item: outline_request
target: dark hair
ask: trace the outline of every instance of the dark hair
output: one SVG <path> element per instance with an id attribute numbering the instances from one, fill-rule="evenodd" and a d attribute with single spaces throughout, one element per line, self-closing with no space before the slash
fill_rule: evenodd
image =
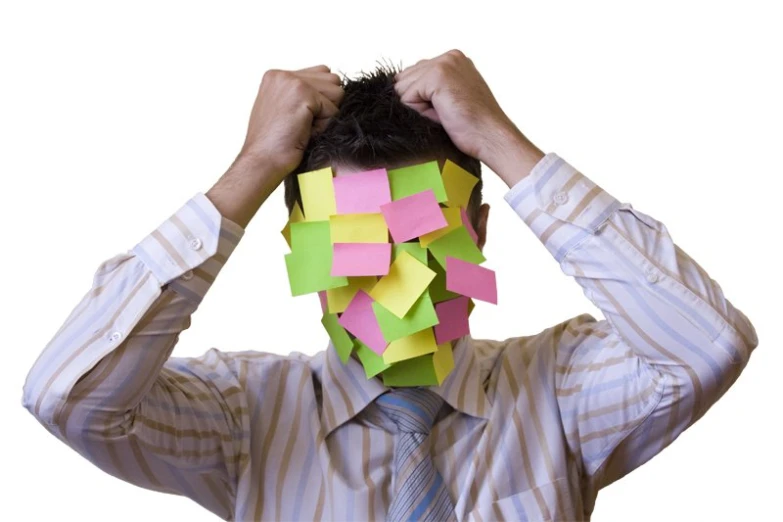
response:
<path id="1" fill-rule="evenodd" d="M 348 165 L 368 169 L 384 167 L 404 162 L 429 161 L 438 158 L 449 159 L 475 176 L 479 179 L 472 192 L 467 211 L 474 228 L 478 228 L 478 210 L 481 204 L 481 194 L 482 186 L 480 161 L 461 152 L 451 140 L 442 125 L 420 114 L 403 103 L 394 89 L 394 78 L 399 69 L 381 64 L 373 71 L 354 79 L 343 78 L 344 97 L 339 107 L 339 113 L 331 118 L 324 131 L 311 137 L 298 167 L 284 180 L 286 205 L 290 214 L 296 201 L 302 205 L 297 175 L 336 164 Z"/>

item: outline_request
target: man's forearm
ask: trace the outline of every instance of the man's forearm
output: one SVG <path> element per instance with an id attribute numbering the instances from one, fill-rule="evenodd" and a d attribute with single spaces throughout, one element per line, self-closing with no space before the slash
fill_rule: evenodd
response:
<path id="1" fill-rule="evenodd" d="M 511 188 L 519 181 L 528 175 L 533 168 L 546 154 L 532 143 L 529 139 L 516 129 L 505 129 L 498 132 L 497 146 L 487 159 L 485 163 Z"/>
<path id="2" fill-rule="evenodd" d="M 262 158 L 250 157 L 240 155 L 229 168 L 205 195 L 215 206 L 224 217 L 245 228 L 263 203 L 274 190 L 279 183 L 281 176 L 273 170 L 270 162 L 266 162 Z"/>

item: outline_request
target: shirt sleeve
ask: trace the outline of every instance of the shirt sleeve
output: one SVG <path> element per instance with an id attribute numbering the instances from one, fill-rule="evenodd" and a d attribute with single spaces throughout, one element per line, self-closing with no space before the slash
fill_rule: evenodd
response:
<path id="1" fill-rule="evenodd" d="M 242 378 L 229 356 L 214 349 L 197 358 L 169 358 L 181 332 L 190 326 L 192 316 L 245 232 L 243 228 L 224 217 L 204 194 L 198 193 L 130 250 L 104 261 L 95 272 L 92 285 L 44 349 L 27 376 L 23 391 L 23 405 L 54 435 L 109 474 L 146 488 L 188 496 L 224 519 L 231 516 L 237 473 L 248 456 L 247 407 L 241 394 Z"/>
<path id="2" fill-rule="evenodd" d="M 578 456 L 587 486 L 596 490 L 618 479 L 656 455 L 709 409 L 737 378 L 758 343 L 755 329 L 746 316 L 726 299 L 719 284 L 674 242 L 664 224 L 615 198 L 553 152 L 549 153 L 507 193 L 506 200 L 558 262 L 563 272 L 572 277 L 606 318 L 598 322 L 587 313 L 563 327 L 556 345 L 556 391 L 566 438 L 572 453 Z"/>

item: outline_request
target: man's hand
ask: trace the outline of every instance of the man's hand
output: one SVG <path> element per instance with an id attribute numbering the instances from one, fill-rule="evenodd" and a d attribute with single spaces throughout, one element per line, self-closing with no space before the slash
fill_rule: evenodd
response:
<path id="1" fill-rule="evenodd" d="M 329 118 L 338 112 L 338 106 L 344 95 L 339 78 L 325 64 L 295 71 L 269 70 L 264 74 L 251 114 L 246 139 L 239 156 L 259 158 L 275 167 L 280 181 L 297 167 L 302 159 L 303 153 L 312 133 L 322 131 Z"/>
<path id="2" fill-rule="evenodd" d="M 485 163 L 511 186 L 528 172 L 544 154 L 529 141 L 502 110 L 486 83 L 470 59 L 458 50 L 452 50 L 433 59 L 422 60 L 400 72 L 396 78 L 395 89 L 405 103 L 427 117 L 441 123 L 455 145 L 463 152 Z"/>
<path id="3" fill-rule="evenodd" d="M 328 119 L 337 113 L 344 94 L 340 79 L 325 64 L 295 71 L 269 70 L 264 75 L 252 110 L 245 142 L 239 154 L 229 169 L 205 195 L 212 201 L 221 214 L 244 228 L 249 222 L 269 195 L 299 164 L 312 133 L 320 132 L 326 126 Z"/>

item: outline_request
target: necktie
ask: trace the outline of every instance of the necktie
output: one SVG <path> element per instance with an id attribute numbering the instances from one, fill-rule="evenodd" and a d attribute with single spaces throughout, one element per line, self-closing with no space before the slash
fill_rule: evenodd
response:
<path id="1" fill-rule="evenodd" d="M 397 425 L 394 456 L 395 491 L 387 515 L 387 521 L 456 521 L 453 502 L 440 474 L 436 468 L 429 452 L 428 444 L 424 444 L 428 437 L 435 419 L 443 403 L 443 399 L 433 391 L 421 387 L 409 388 L 392 388 L 375 400 L 377 407 Z"/>

